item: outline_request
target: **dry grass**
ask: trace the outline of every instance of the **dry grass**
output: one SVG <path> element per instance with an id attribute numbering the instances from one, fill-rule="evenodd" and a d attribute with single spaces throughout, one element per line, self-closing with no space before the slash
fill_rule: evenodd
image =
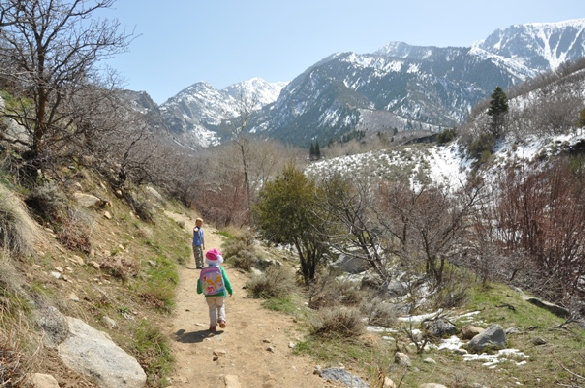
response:
<path id="1" fill-rule="evenodd" d="M 348 281 L 341 281 L 337 279 L 334 273 L 322 273 L 316 280 L 314 284 L 310 287 L 308 306 L 313 309 L 319 309 L 338 305 L 351 306 L 356 306 L 362 303 L 363 298 L 363 294 L 356 285 Z"/>
<path id="2" fill-rule="evenodd" d="M 359 309 L 355 307 L 334 307 L 332 308 L 326 308 L 318 311 L 316 315 L 316 319 L 313 325 L 313 333 L 321 336 L 328 337 L 340 336 L 343 337 L 359 337 L 363 332 L 364 328 L 364 324 L 362 320 L 362 315 Z"/>
<path id="3" fill-rule="evenodd" d="M 38 234 L 38 229 L 37 225 L 31 218 L 19 200 L 2 185 L 0 185 L 0 245 L 5 249 L 14 254 L 26 254 L 32 252 L 35 238 Z"/>
<path id="4" fill-rule="evenodd" d="M 267 269 L 266 273 L 252 278 L 246 285 L 247 290 L 253 297 L 264 298 L 282 297 L 291 293 L 294 288 L 294 281 L 292 273 L 289 270 L 282 266 L 274 266 Z"/>
<path id="5" fill-rule="evenodd" d="M 20 290 L 19 277 L 10 262 L 5 251 L 0 256 L 0 387 L 17 387 L 23 382 L 29 372 L 33 370 L 37 364 L 36 356 L 41 347 L 39 338 L 35 336 L 28 318 L 29 305 L 24 295 Z"/>
<path id="6" fill-rule="evenodd" d="M 92 217 L 88 215 L 80 209 L 75 209 L 68 212 L 69 213 L 61 222 L 57 235 L 58 240 L 67 248 L 71 250 L 78 251 L 88 254 L 91 250 L 91 240 L 90 236 L 94 223 Z"/>

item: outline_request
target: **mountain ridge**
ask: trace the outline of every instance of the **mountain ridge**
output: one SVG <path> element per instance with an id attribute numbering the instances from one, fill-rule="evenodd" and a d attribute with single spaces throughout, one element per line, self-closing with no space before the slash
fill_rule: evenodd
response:
<path id="1" fill-rule="evenodd" d="M 219 90 L 210 86 L 196 91 L 188 87 L 161 105 L 161 113 L 171 132 L 192 146 L 204 148 L 217 145 L 232 138 L 233 122 L 245 101 L 251 114 L 248 131 L 257 136 L 272 138 L 298 146 L 305 146 L 312 141 L 324 143 L 340 140 L 343 136 L 356 131 L 367 133 L 406 131 L 423 129 L 436 132 L 460 125 L 477 103 L 487 98 L 496 86 L 506 89 L 517 86 L 541 73 L 553 70 L 565 61 L 585 57 L 585 19 L 573 19 L 555 23 L 539 23 L 519 24 L 506 28 L 494 30 L 489 36 L 466 47 L 413 46 L 403 42 L 391 42 L 369 54 L 358 54 L 351 52 L 334 53 L 316 62 L 289 83 L 282 83 L 270 93 L 265 93 L 269 84 L 260 82 L 256 85 L 251 80 Z M 247 91 L 243 99 L 237 96 L 239 88 Z"/>

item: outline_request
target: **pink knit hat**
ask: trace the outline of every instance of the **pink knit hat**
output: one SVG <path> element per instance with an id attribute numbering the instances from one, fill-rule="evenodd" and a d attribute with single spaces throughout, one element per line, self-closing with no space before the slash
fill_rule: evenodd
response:
<path id="1" fill-rule="evenodd" d="M 211 248 L 213 249 L 208 250 L 206 254 L 206 261 L 208 265 L 213 266 L 219 266 L 219 264 L 223 263 L 223 258 L 220 251 L 215 248 Z"/>

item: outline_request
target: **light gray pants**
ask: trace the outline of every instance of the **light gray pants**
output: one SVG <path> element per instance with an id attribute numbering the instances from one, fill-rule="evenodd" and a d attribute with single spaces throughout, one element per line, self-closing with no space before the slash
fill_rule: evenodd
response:
<path id="1" fill-rule="evenodd" d="M 210 323 L 210 327 L 216 327 L 218 321 L 226 321 L 225 312 L 225 308 L 224 301 L 225 297 L 221 296 L 215 296 L 213 297 L 207 297 L 205 298 L 207 302 L 209 309 Z"/>

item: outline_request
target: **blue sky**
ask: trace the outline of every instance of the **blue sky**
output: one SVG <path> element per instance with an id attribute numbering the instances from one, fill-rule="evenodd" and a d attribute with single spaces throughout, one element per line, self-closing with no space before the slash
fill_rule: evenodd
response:
<path id="1" fill-rule="evenodd" d="M 336 52 L 370 53 L 392 41 L 401 41 L 412 45 L 445 46 L 470 46 L 473 42 L 485 38 L 496 29 L 518 24 L 537 22 L 555 22 L 585 17 L 585 1 L 581 0 L 423 0 L 165 0 L 118 0 L 105 16 L 118 19 L 127 30 L 134 30 L 139 35 L 131 43 L 127 52 L 108 61 L 109 65 L 118 71 L 124 82 L 124 87 L 135 90 L 146 90 L 159 105 L 183 89 L 197 82 L 204 81 L 219 89 L 255 77 L 260 77 L 270 82 L 290 81 L 315 62 Z"/>

